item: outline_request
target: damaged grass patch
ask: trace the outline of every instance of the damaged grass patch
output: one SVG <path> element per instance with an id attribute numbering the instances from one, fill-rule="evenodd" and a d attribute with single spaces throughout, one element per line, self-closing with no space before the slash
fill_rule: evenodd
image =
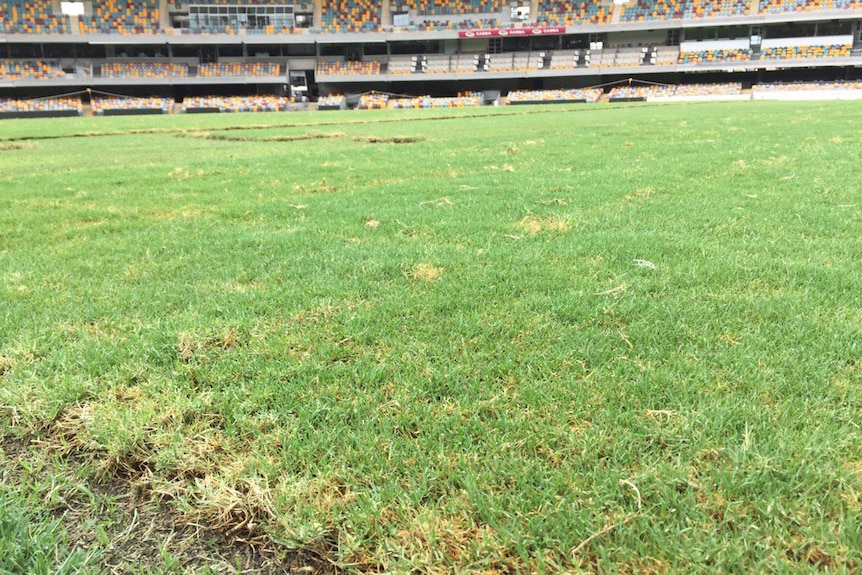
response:
<path id="1" fill-rule="evenodd" d="M 534 235 L 543 232 L 547 232 L 561 234 L 568 232 L 573 226 L 571 217 L 566 215 L 561 215 L 554 214 L 545 216 L 527 216 L 521 219 L 518 223 L 519 227 L 525 232 L 530 235 Z"/>
<path id="2" fill-rule="evenodd" d="M 229 135 L 222 133 L 200 132 L 190 132 L 179 134 L 184 137 L 209 140 L 235 142 L 290 142 L 344 138 L 346 134 L 342 132 L 333 132 L 329 133 L 311 132 L 301 135 L 284 135 L 260 137 L 246 137 Z"/>
<path id="3" fill-rule="evenodd" d="M 366 137 L 355 137 L 353 141 L 372 144 L 407 144 L 425 141 L 426 139 L 421 137 L 407 136 L 380 137 L 376 136 L 368 136 Z"/>
<path id="4" fill-rule="evenodd" d="M 33 143 L 29 142 L 0 142 L 0 151 L 8 151 L 17 150 L 34 149 L 39 148 L 38 144 Z"/>

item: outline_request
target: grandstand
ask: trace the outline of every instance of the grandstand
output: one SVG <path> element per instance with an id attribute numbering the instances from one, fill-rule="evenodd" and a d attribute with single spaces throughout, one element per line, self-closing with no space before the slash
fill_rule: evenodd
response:
<path id="1" fill-rule="evenodd" d="M 630 77 L 660 84 L 705 83 L 692 75 L 706 72 L 708 83 L 740 83 L 745 90 L 758 83 L 795 81 L 857 81 L 862 73 L 862 0 L 631 0 L 620 5 L 611 0 L 545 0 L 510 2 L 499 0 L 313 0 L 301 3 L 290 0 L 87 0 L 65 14 L 56 0 L 0 0 L 0 97 L 10 101 L 91 88 L 137 98 L 154 95 L 182 101 L 184 97 L 245 96 L 286 97 L 302 101 L 332 94 L 357 95 L 373 91 L 415 95 L 402 105 L 424 107 L 435 98 L 456 98 L 458 92 L 572 90 Z M 385 105 L 373 98 L 366 107 Z"/>

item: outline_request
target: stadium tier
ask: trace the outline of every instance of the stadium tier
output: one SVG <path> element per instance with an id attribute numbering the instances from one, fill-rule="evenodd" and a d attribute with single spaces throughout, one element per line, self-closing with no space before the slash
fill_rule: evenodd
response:
<path id="1" fill-rule="evenodd" d="M 197 73 L 199 77 L 269 77 L 278 76 L 280 72 L 278 64 L 266 62 L 248 63 L 239 63 L 227 62 L 225 63 L 213 63 L 201 64 L 197 69 Z"/>
<path id="2" fill-rule="evenodd" d="M 750 61 L 752 53 L 750 49 L 716 49 L 712 50 L 686 51 L 680 53 L 679 64 L 697 64 L 705 62 L 712 63 L 726 63 Z"/>
<path id="3" fill-rule="evenodd" d="M 184 65 L 171 63 L 143 62 L 109 62 L 101 65 L 101 76 L 104 78 L 135 79 L 150 78 L 152 79 L 188 76 L 188 66 Z"/>

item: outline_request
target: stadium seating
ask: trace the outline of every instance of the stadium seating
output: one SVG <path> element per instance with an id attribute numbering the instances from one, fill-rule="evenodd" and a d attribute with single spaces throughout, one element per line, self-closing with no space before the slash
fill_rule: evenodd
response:
<path id="1" fill-rule="evenodd" d="M 109 112 L 116 111 L 159 111 L 164 114 L 169 114 L 174 103 L 171 98 L 153 97 L 143 98 L 121 97 L 111 97 L 93 96 L 91 102 L 94 115 L 104 115 Z"/>
<path id="2" fill-rule="evenodd" d="M 761 59 L 770 60 L 804 59 L 825 58 L 834 58 L 849 57 L 852 50 L 852 46 L 848 44 L 845 45 L 837 44 L 836 45 L 794 46 L 782 47 L 764 48 L 761 53 Z"/>
<path id="3" fill-rule="evenodd" d="M 589 24 L 604 24 L 610 22 L 612 12 L 597 0 L 540 0 L 538 5 L 537 24 L 543 26 Z"/>
<path id="4" fill-rule="evenodd" d="M 672 97 L 686 97 L 715 96 L 719 95 L 726 96 L 737 96 L 742 94 L 742 84 L 738 82 L 733 82 L 729 83 L 693 84 L 682 84 L 675 87 Z"/>
<path id="5" fill-rule="evenodd" d="M 809 12 L 830 9 L 832 4 L 832 0 L 760 0 L 760 12 L 768 14 L 773 13 L 800 12 Z"/>
<path id="6" fill-rule="evenodd" d="M 198 77 L 268 77 L 277 76 L 281 73 L 279 64 L 266 62 L 247 63 L 227 62 L 211 63 L 202 64 L 198 67 L 197 72 Z"/>
<path id="7" fill-rule="evenodd" d="M 345 96 L 338 94 L 334 94 L 330 95 L 322 96 L 318 99 L 318 107 L 343 107 L 345 103 Z"/>
<path id="8" fill-rule="evenodd" d="M 687 19 L 704 18 L 744 16 L 750 14 L 750 0 L 689 0 L 684 7 L 683 17 Z"/>
<path id="9" fill-rule="evenodd" d="M 331 61 L 319 62 L 317 66 L 317 74 L 324 75 L 350 75 L 381 74 L 381 63 L 376 60 L 366 62 L 360 61 Z"/>
<path id="10" fill-rule="evenodd" d="M 474 19 L 466 19 L 455 22 L 447 20 L 443 21 L 439 20 L 424 20 L 420 22 L 414 27 L 410 28 L 419 31 L 450 30 L 475 30 L 501 28 L 506 27 L 499 19 L 491 18 L 476 18 Z"/>
<path id="11" fill-rule="evenodd" d="M 825 81 L 809 82 L 797 81 L 799 82 L 777 82 L 756 84 L 752 86 L 752 93 L 799 91 L 810 91 L 855 90 L 862 91 L 862 81 L 833 81 L 829 82 Z"/>
<path id="12" fill-rule="evenodd" d="M 647 99 L 653 97 L 667 97 L 672 96 L 676 86 L 664 85 L 634 85 L 632 86 L 619 86 L 612 88 L 609 94 L 609 99 Z"/>
<path id="13" fill-rule="evenodd" d="M 747 49 L 717 49 L 713 50 L 687 51 L 680 52 L 679 59 L 679 64 L 721 63 L 742 62 L 751 61 L 751 50 Z"/>
<path id="14" fill-rule="evenodd" d="M 385 109 L 388 102 L 389 96 L 385 94 L 381 94 L 372 92 L 372 93 L 361 95 L 357 108 L 366 110 L 373 109 Z"/>
<path id="15" fill-rule="evenodd" d="M 377 0 L 322 0 L 322 32 L 327 33 L 349 32 L 356 33 L 377 31 L 381 25 L 380 15 L 381 3 Z"/>
<path id="16" fill-rule="evenodd" d="M 277 111 L 282 111 L 289 102 L 289 98 L 270 95 L 260 96 L 204 96 L 188 97 L 183 100 L 182 111 L 185 112 L 190 109 L 203 108 L 207 109 L 216 108 L 225 113 Z"/>
<path id="17" fill-rule="evenodd" d="M 632 4 L 624 5 L 620 20 L 624 22 L 637 22 L 663 20 L 675 20 L 682 19 L 686 11 L 686 5 L 684 0 L 637 0 Z"/>
<path id="18" fill-rule="evenodd" d="M 70 22 L 68 17 L 53 11 L 51 0 L 1 0 L 0 5 L 0 33 L 21 34 L 67 34 L 72 32 Z"/>
<path id="19" fill-rule="evenodd" d="M 84 114 L 81 99 L 73 97 L 60 97 L 58 98 L 34 99 L 23 100 L 17 99 L 4 99 L 0 100 L 0 113 L 42 112 L 73 111 L 80 115 Z"/>
<path id="20" fill-rule="evenodd" d="M 0 79 L 10 81 L 15 81 L 25 79 L 41 80 L 64 77 L 65 73 L 59 66 L 57 62 L 38 60 L 0 60 Z"/>
<path id="21" fill-rule="evenodd" d="M 424 96 L 413 98 L 398 99 L 393 101 L 393 108 L 403 109 L 408 108 L 418 109 L 419 108 L 455 108 L 474 107 L 482 105 L 482 94 L 468 93 L 452 97 L 435 98 L 428 96 Z"/>
<path id="22" fill-rule="evenodd" d="M 518 90 L 509 92 L 508 97 L 509 102 L 514 103 L 547 103 L 579 101 L 596 102 L 600 100 L 603 94 L 602 88 L 588 88 L 586 89 L 567 89 L 545 90 Z"/>
<path id="23" fill-rule="evenodd" d="M 86 34 L 93 34 L 97 33 L 135 35 L 150 35 L 159 31 L 159 15 L 158 0 L 130 0 L 126 1 L 114 0 L 92 0 L 93 14 L 79 17 L 79 32 Z"/>
<path id="24" fill-rule="evenodd" d="M 738 96 L 742 94 L 742 85 L 738 81 L 728 83 L 695 84 L 669 85 L 639 85 L 614 87 L 609 94 L 609 99 L 625 99 L 634 98 L 655 99 L 681 97 Z"/>
<path id="25" fill-rule="evenodd" d="M 472 14 L 495 13 L 502 11 L 503 7 L 503 0 L 493 0 L 489 1 L 479 0 L 408 0 L 404 3 L 410 8 L 416 10 L 419 15 L 449 15 Z"/>
<path id="26" fill-rule="evenodd" d="M 184 77 L 188 76 L 188 66 L 184 64 L 167 63 L 159 62 L 109 62 L 101 65 L 101 76 L 105 78 L 132 79 Z"/>

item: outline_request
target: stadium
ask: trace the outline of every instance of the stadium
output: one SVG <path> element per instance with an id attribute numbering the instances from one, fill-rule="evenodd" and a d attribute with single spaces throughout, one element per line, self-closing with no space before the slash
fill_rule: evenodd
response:
<path id="1" fill-rule="evenodd" d="M 589 101 L 598 96 L 578 89 L 599 87 L 613 99 L 678 96 L 775 97 L 820 88 L 841 94 L 857 93 L 862 61 L 862 4 L 855 0 L 638 0 L 633 2 L 540 0 L 516 3 L 442 0 L 377 2 L 369 0 L 326 0 L 298 3 L 271 0 L 251 1 L 90 0 L 79 2 L 5 0 L 0 6 L 0 91 L 4 115 L 149 113 L 294 109 L 324 97 L 322 108 L 387 107 L 389 93 L 413 99 L 401 102 L 401 107 L 460 106 L 504 102 L 512 92 L 516 101 Z M 631 89 L 609 94 L 624 81 Z M 685 86 L 678 95 L 667 86 Z"/>

